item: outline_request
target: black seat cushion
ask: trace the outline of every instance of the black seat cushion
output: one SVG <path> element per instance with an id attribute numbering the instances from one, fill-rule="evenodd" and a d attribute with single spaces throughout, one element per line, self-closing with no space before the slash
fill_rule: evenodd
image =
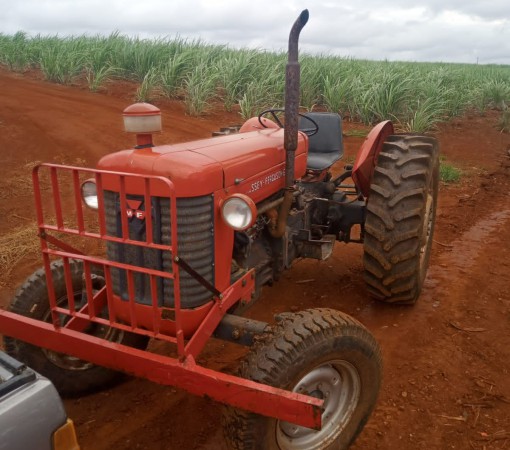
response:
<path id="1" fill-rule="evenodd" d="M 340 115 L 333 113 L 311 112 L 304 114 L 316 122 L 319 127 L 319 132 L 309 138 L 309 150 L 307 162 L 307 168 L 314 170 L 323 170 L 329 167 L 343 156 L 342 124 Z M 299 126 L 300 129 L 309 129 L 313 127 L 312 123 L 304 118 L 300 117 Z"/>

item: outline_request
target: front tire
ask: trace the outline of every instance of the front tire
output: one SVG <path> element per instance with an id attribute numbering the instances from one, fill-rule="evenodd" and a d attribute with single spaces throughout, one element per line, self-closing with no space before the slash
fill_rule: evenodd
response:
<path id="1" fill-rule="evenodd" d="M 329 309 L 313 309 L 294 314 L 281 314 L 279 322 L 272 333 L 254 346 L 241 367 L 241 376 L 258 382 L 325 399 L 322 431 L 316 431 L 289 423 L 232 408 L 226 406 L 223 420 L 225 437 L 230 447 L 237 450 L 294 450 L 345 449 L 353 442 L 362 429 L 375 405 L 381 381 L 381 354 L 375 339 L 363 326 L 345 314 Z"/>
<path id="2" fill-rule="evenodd" d="M 378 300 L 389 303 L 404 304 L 414 304 L 419 297 L 428 267 L 435 221 L 439 178 L 439 150 L 437 141 L 433 137 L 410 135 L 395 135 L 388 138 L 380 152 L 370 188 L 365 225 L 364 254 L 365 279 L 370 294 Z"/>
<path id="3" fill-rule="evenodd" d="M 71 356 L 41 348 L 13 338 L 5 336 L 4 341 L 7 353 L 26 364 L 52 381 L 62 396 L 74 396 L 93 391 L 110 386 L 122 378 L 122 374 L 116 371 L 102 367 L 93 364 Z M 19 288 L 9 307 L 10 311 L 38 320 L 50 322 L 51 318 L 45 270 L 39 269 L 27 279 L 23 285 Z M 145 349 L 148 343 L 147 337 L 95 324 L 89 327 L 88 333 L 116 342 L 141 349 Z M 64 306 L 68 305 L 63 262 L 59 260 L 51 263 L 51 269 L 57 304 Z M 77 308 L 82 298 L 83 279 L 83 262 L 76 260 L 70 260 L 70 269 Z M 104 282 L 101 271 L 92 270 L 96 278 L 93 283 L 95 289 L 100 288 Z"/>

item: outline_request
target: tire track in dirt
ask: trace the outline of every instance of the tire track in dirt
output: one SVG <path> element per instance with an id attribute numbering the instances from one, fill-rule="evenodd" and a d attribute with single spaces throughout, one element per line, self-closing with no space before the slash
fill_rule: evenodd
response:
<path id="1" fill-rule="evenodd" d="M 502 210 L 493 212 L 489 217 L 481 219 L 466 232 L 450 244 L 446 244 L 448 248 L 437 259 L 436 263 L 429 268 L 426 280 L 424 284 L 424 291 L 421 297 L 422 301 L 432 300 L 433 297 L 431 288 L 435 288 L 434 295 L 439 292 L 450 291 L 453 287 L 440 281 L 457 280 L 463 280 L 463 274 L 468 274 L 470 270 L 477 265 L 477 257 L 489 243 L 494 244 L 500 234 L 500 230 L 508 227 L 510 219 L 510 201 L 508 205 L 504 205 Z"/>

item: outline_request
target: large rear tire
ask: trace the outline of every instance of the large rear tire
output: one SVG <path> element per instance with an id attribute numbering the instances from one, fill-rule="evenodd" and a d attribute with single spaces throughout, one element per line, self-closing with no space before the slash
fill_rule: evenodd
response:
<path id="1" fill-rule="evenodd" d="M 13 338 L 5 336 L 4 341 L 7 353 L 26 364 L 52 381 L 60 393 L 65 396 L 74 396 L 108 387 L 122 379 L 122 374 L 113 370 L 98 366 L 71 356 L 41 348 Z M 50 322 L 51 320 L 46 278 L 44 269 L 39 269 L 27 279 L 17 292 L 9 307 L 10 311 L 35 319 Z M 119 343 L 141 349 L 145 349 L 148 343 L 147 337 L 95 324 L 88 328 L 88 333 Z M 68 306 L 67 292 L 65 282 L 63 262 L 59 260 L 51 263 L 51 269 L 57 304 Z M 76 305 L 82 301 L 82 286 L 83 262 L 76 260 L 70 260 L 70 268 Z M 93 270 L 95 277 L 94 288 L 99 289 L 104 283 L 101 271 Z"/>
<path id="2" fill-rule="evenodd" d="M 296 450 L 347 449 L 362 429 L 375 405 L 381 381 L 381 354 L 375 339 L 363 326 L 345 314 L 329 309 L 314 309 L 292 314 L 281 314 L 274 330 L 252 348 L 241 368 L 241 376 L 269 385 L 325 399 L 325 409 L 322 416 L 323 427 L 321 431 L 316 431 L 289 423 L 232 408 L 226 406 L 223 420 L 225 437 L 230 447 L 237 450 Z"/>
<path id="3" fill-rule="evenodd" d="M 388 138 L 380 152 L 370 188 L 365 226 L 364 253 L 365 280 L 371 295 L 380 301 L 399 304 L 414 304 L 419 297 L 428 267 L 435 221 L 439 178 L 439 150 L 437 141 L 433 137 L 410 135 L 395 135 Z"/>

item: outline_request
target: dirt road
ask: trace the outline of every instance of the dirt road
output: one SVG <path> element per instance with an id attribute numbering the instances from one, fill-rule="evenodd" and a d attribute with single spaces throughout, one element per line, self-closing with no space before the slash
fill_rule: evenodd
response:
<path id="1" fill-rule="evenodd" d="M 474 115 L 442 125 L 438 133 L 442 153 L 450 162 L 465 171 L 460 184 L 441 186 L 436 232 L 431 265 L 422 296 L 414 307 L 390 307 L 369 300 L 362 279 L 362 247 L 338 244 L 332 257 L 326 262 L 301 261 L 274 287 L 264 289 L 262 298 L 249 315 L 267 321 L 277 312 L 324 306 L 338 308 L 356 317 L 372 331 L 382 346 L 384 360 L 384 382 L 377 407 L 354 449 L 510 449 L 510 156 L 510 136 L 496 130 L 497 113 L 491 111 L 484 117 Z M 32 236 L 33 224 L 32 199 L 30 189 L 30 167 L 36 160 L 91 166 L 103 154 L 131 146 L 131 138 L 121 131 L 120 112 L 131 102 L 133 87 L 125 83 L 110 87 L 108 94 L 92 94 L 82 88 L 58 86 L 37 80 L 37 76 L 24 77 L 0 71 L 0 173 L 0 241 L 2 245 L 0 306 L 6 306 L 16 286 L 39 265 L 36 239 L 22 247 L 19 236 Z M 220 427 L 221 405 L 139 379 L 131 379 L 117 387 L 100 393 L 65 402 L 77 428 L 83 450 L 130 449 L 187 449 L 214 450 L 224 448 Z M 180 102 L 161 102 L 165 132 L 156 142 L 175 142 L 209 136 L 218 126 L 238 122 L 237 116 L 218 112 L 201 119 L 186 117 Z M 208 346 L 200 361 L 213 368 L 234 369 L 244 351 L 230 344 L 216 343 Z M 348 157 L 354 155 L 362 139 L 348 136 L 346 141 Z M 346 123 L 346 132 L 363 126 Z"/>

